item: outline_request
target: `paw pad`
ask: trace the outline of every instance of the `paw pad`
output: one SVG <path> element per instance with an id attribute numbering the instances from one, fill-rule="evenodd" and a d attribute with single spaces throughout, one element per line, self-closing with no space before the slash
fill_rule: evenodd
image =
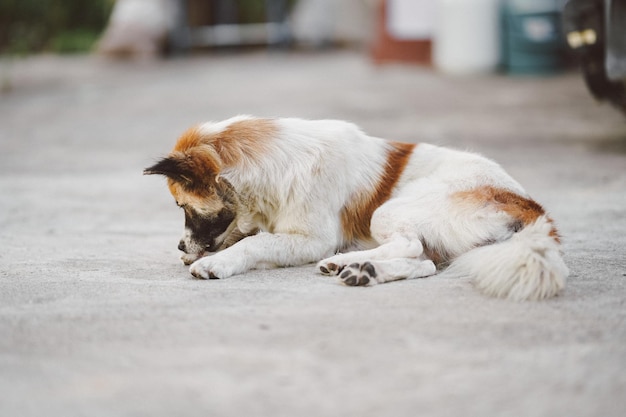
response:
<path id="1" fill-rule="evenodd" d="M 365 262 L 361 264 L 357 263 L 351 264 L 344 269 L 339 276 L 339 277 L 343 283 L 349 286 L 362 286 L 373 285 L 377 283 L 376 278 L 377 274 L 374 266 L 369 262 Z"/>

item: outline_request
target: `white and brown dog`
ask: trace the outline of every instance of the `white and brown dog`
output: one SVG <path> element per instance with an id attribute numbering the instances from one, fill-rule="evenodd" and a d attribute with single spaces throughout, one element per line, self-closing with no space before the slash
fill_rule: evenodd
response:
<path id="1" fill-rule="evenodd" d="M 166 175 L 172 195 L 185 212 L 185 232 L 179 246 L 184 264 L 191 264 L 190 273 L 199 278 L 226 278 L 256 268 L 300 265 L 318 261 L 318 270 L 325 275 L 336 275 L 347 285 L 370 285 L 397 280 L 430 276 L 445 265 L 453 276 L 470 276 L 481 291 L 489 295 L 519 300 L 547 298 L 556 295 L 564 286 L 568 271 L 561 257 L 559 237 L 551 219 L 499 165 L 479 155 L 425 144 L 418 145 L 390 141 L 368 136 L 351 123 L 330 120 L 270 119 L 240 116 L 218 123 L 206 123 L 190 129 L 182 135 L 169 155 L 143 173 Z"/>

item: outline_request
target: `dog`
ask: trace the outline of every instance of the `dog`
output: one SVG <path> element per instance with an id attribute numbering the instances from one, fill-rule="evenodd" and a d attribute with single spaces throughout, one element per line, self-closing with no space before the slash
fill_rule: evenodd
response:
<path id="1" fill-rule="evenodd" d="M 568 271 L 561 255 L 559 234 L 552 219 L 498 164 L 477 154 L 426 144 L 404 143 L 368 136 L 355 125 L 344 121 L 238 116 L 221 122 L 200 124 L 186 131 L 179 139 L 170 154 L 145 170 L 144 174 L 164 175 L 175 201 L 185 211 L 185 231 L 178 247 L 193 276 L 204 279 L 226 278 L 253 269 L 303 265 L 316 262 L 320 274 L 335 276 L 347 286 L 367 286 L 399 280 L 431 276 L 446 268 L 446 275 L 472 278 L 475 286 L 486 295 L 517 300 L 537 300 L 556 296 L 564 287 Z"/>

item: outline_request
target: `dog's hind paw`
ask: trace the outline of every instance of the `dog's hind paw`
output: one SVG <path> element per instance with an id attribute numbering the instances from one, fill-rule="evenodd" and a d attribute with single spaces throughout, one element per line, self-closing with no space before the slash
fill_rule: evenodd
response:
<path id="1" fill-rule="evenodd" d="M 339 275 L 340 281 L 349 286 L 370 286 L 378 284 L 376 268 L 374 266 L 371 262 L 363 262 L 361 263 L 353 263 L 345 267 Z"/>

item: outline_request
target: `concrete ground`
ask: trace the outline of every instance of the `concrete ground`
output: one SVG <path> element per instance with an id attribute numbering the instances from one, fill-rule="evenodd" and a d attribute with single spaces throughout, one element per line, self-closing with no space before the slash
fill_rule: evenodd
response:
<path id="1" fill-rule="evenodd" d="M 87 57 L 37 57 L 15 62 L 8 68 L 13 90 L 0 96 L 0 416 L 525 416 L 623 416 L 626 405 L 626 127 L 622 114 L 594 102 L 576 73 L 547 78 L 478 77 L 451 79 L 424 68 L 401 66 L 372 67 L 365 56 L 352 52 L 313 54 L 214 55 L 156 63 L 114 64 Z M 184 221 L 160 177 L 143 177 L 141 170 L 170 149 L 179 133 L 196 122 L 222 119 L 238 114 L 350 119 L 372 134 L 397 140 L 431 142 L 478 151 L 499 161 L 552 213 L 563 235 L 565 258 L 572 272 L 565 293 L 550 301 L 518 303 L 482 297 L 468 281 L 433 277 L 366 288 L 348 288 L 315 273 L 313 266 L 254 272 L 224 280 L 193 280 L 178 259 L 177 245 Z"/>

